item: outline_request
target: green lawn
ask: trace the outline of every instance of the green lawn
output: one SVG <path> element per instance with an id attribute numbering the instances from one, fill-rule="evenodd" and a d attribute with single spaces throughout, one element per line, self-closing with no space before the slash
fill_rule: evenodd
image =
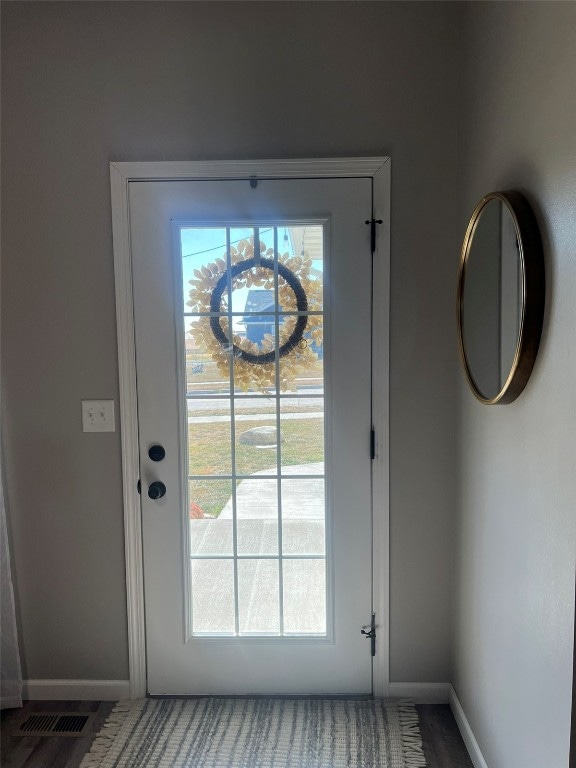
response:
<path id="1" fill-rule="evenodd" d="M 189 474 L 215 475 L 231 473 L 230 426 L 227 422 L 189 423 Z M 282 441 L 281 448 L 282 466 L 321 462 L 324 458 L 323 418 L 312 418 L 300 420 L 283 421 L 281 425 Z M 241 433 L 254 427 L 275 425 L 275 418 L 264 421 L 237 421 L 236 448 L 236 472 L 247 475 L 276 466 L 277 458 L 276 448 L 263 448 L 240 444 L 238 438 Z M 214 479 L 191 481 L 190 499 L 199 505 L 207 516 L 217 517 L 231 495 L 231 481 Z"/>

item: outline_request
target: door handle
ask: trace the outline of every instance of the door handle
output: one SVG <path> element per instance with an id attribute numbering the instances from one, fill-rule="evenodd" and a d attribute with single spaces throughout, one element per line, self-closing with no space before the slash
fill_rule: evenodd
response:
<path id="1" fill-rule="evenodd" d="M 156 481 L 151 483 L 148 490 L 148 494 L 149 498 L 153 500 L 157 500 L 165 496 L 167 490 L 165 484 L 160 481 Z"/>

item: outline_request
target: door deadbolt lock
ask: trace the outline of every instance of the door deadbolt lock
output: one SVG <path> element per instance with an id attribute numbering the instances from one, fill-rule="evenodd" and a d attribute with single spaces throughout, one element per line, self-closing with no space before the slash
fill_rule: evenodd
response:
<path id="1" fill-rule="evenodd" d="M 149 447 L 148 453 L 149 457 L 152 461 L 157 462 L 161 461 L 165 458 L 166 452 L 163 446 L 158 444 L 155 444 Z"/>

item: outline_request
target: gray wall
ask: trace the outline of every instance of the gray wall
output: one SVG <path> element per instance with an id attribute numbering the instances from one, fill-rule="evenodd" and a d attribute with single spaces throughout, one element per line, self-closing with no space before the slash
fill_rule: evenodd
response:
<path id="1" fill-rule="evenodd" d="M 81 432 L 80 399 L 118 398 L 108 164 L 112 160 L 146 160 L 391 154 L 393 163 L 392 216 L 393 235 L 391 341 L 391 677 L 397 681 L 446 681 L 450 670 L 451 535 L 455 511 L 457 366 L 454 321 L 455 272 L 460 235 L 456 219 L 457 5 L 429 3 L 18 3 L 4 2 L 3 12 L 3 204 L 3 386 L 8 496 L 25 676 L 29 678 L 126 678 L 127 652 L 119 434 L 86 435 Z"/>
<path id="2" fill-rule="evenodd" d="M 461 232 L 477 200 L 490 190 L 515 188 L 524 192 L 534 206 L 546 244 L 547 302 L 544 332 L 539 356 L 527 388 L 514 404 L 484 407 L 461 385 L 461 475 L 457 557 L 454 685 L 489 767 L 497 768 L 567 768 L 568 758 L 574 619 L 574 573 L 576 549 L 576 432 L 575 428 L 576 228 L 576 3 L 478 3 L 467 7 L 467 66 L 463 106 L 463 201 Z"/>

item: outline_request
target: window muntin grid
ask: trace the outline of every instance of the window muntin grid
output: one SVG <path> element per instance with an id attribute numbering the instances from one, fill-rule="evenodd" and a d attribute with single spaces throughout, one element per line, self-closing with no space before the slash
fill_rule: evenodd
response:
<path id="1" fill-rule="evenodd" d="M 322 326 L 323 308 L 318 300 L 319 286 L 313 287 L 317 297 L 308 313 L 307 341 L 318 358 L 297 382 L 296 391 L 281 391 L 273 385 L 267 393 L 236 390 L 233 365 L 227 364 L 228 377 L 215 367 L 206 352 L 189 343 L 192 322 L 212 314 L 185 310 L 187 440 L 192 613 L 192 635 L 203 637 L 258 636 L 326 637 L 326 517 L 324 463 L 324 422 L 323 349 L 315 343 L 314 331 Z M 263 290 L 272 291 L 264 313 L 260 309 L 266 297 L 259 296 L 258 309 L 251 312 L 248 293 L 237 288 L 232 297 L 229 283 L 222 299 L 220 316 L 236 334 L 243 323 L 253 329 L 263 321 L 274 337 L 276 384 L 282 374 L 282 362 L 277 353 L 281 326 L 286 317 L 298 315 L 279 306 L 277 255 L 281 251 L 296 256 L 295 246 L 305 249 L 306 232 L 313 235 L 316 257 L 312 267 L 321 282 L 323 275 L 323 228 L 320 224 L 289 224 L 288 249 L 278 243 L 287 226 L 259 226 L 260 240 L 272 236 L 275 268 Z M 181 227 L 180 238 L 185 305 L 187 310 L 187 285 L 191 272 L 203 263 L 224 257 L 221 251 L 198 247 L 201 243 L 225 242 L 226 266 L 230 271 L 230 247 L 234 240 L 255 235 L 253 227 L 193 227 Z M 243 434 L 260 426 L 276 428 L 276 445 L 252 447 L 252 457 L 245 456 L 251 450 L 238 440 Z M 207 432 L 220 453 L 215 466 L 210 463 Z M 299 514 L 298 495 L 306 502 L 306 515 Z M 211 572 L 227 583 L 214 585 Z M 230 601 L 233 597 L 234 621 L 231 627 Z M 305 582 L 297 586 L 297 573 L 304 574 Z M 267 459 L 254 462 L 255 450 Z M 263 575 L 275 574 L 270 585 Z M 224 616 L 216 617 L 218 604 Z M 198 457 L 198 445 L 206 455 Z M 263 615 L 277 610 L 279 616 Z M 300 449 L 304 460 L 297 464 Z"/>

